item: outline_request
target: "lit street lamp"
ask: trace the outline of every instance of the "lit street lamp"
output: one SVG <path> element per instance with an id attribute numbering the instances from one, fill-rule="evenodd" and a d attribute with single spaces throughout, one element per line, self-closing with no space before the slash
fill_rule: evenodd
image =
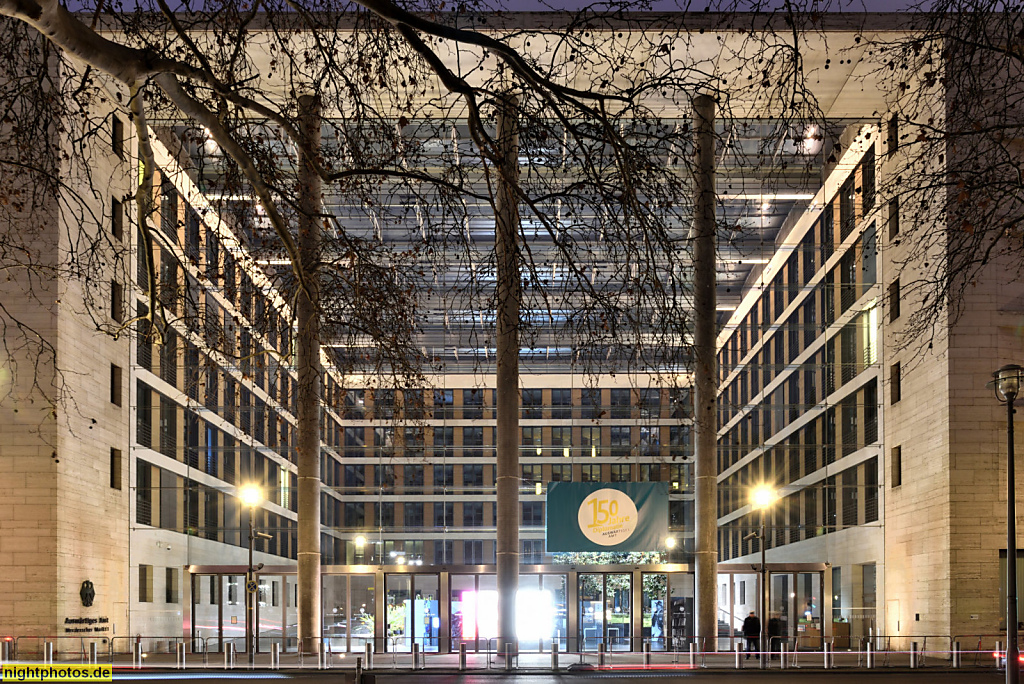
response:
<path id="1" fill-rule="evenodd" d="M 254 541 L 257 537 L 270 540 L 270 535 L 256 532 L 254 527 L 255 509 L 263 501 L 263 493 L 260 487 L 254 484 L 248 484 L 241 487 L 238 492 L 238 497 L 244 505 L 248 506 L 249 510 L 248 522 L 249 526 L 248 547 L 248 569 L 246 577 L 246 643 L 249 665 L 254 666 L 256 641 L 255 636 L 255 610 L 257 579 L 255 573 L 263 567 L 263 563 L 253 566 Z"/>
<path id="2" fill-rule="evenodd" d="M 759 601 L 760 605 L 760 667 L 764 670 L 767 666 L 767 645 L 766 632 L 768 617 L 767 611 L 768 595 L 766 560 L 766 510 L 772 506 L 778 497 L 777 491 L 769 485 L 763 484 L 754 488 L 751 492 L 750 500 L 752 507 L 760 511 L 760 529 L 758 535 L 761 556 L 760 573 L 761 580 Z"/>
<path id="3" fill-rule="evenodd" d="M 1018 395 L 1024 374 L 1024 368 L 1013 363 L 1002 367 L 993 374 L 993 379 L 987 386 L 994 388 L 997 399 L 1007 405 L 1007 555 L 1006 566 L 1007 580 L 1006 595 L 1007 599 L 1006 614 L 1007 641 L 1006 648 L 1006 684 L 1017 684 L 1019 677 L 1019 668 L 1017 592 L 1016 550 L 1015 474 L 1014 419 L 1014 401 Z"/>

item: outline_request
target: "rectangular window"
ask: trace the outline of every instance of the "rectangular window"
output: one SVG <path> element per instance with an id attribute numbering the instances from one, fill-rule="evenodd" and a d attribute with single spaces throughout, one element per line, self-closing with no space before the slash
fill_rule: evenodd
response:
<path id="1" fill-rule="evenodd" d="M 890 366 L 890 404 L 894 404 L 900 401 L 901 397 L 901 372 L 900 363 L 898 362 Z"/>
<path id="2" fill-rule="evenodd" d="M 864 471 L 864 481 L 865 523 L 877 522 L 878 516 L 878 483 L 877 460 L 873 457 L 863 465 Z"/>
<path id="3" fill-rule="evenodd" d="M 417 502 L 405 502 L 403 506 L 404 512 L 404 523 L 406 528 L 419 528 L 424 526 L 424 508 L 423 503 Z"/>
<path id="4" fill-rule="evenodd" d="M 660 481 L 661 472 L 661 466 L 657 463 L 644 463 L 639 465 L 639 481 L 644 482 L 655 482 Z"/>
<path id="5" fill-rule="evenodd" d="M 152 525 L 152 504 L 153 500 L 152 477 L 152 466 L 144 461 L 137 459 L 136 488 L 136 523 L 143 525 Z"/>
<path id="6" fill-rule="evenodd" d="M 875 160 L 874 147 L 872 143 L 863 159 L 861 168 L 862 172 L 862 197 L 864 213 L 869 212 L 874 205 L 876 193 L 875 172 Z"/>
<path id="7" fill-rule="evenodd" d="M 480 564 L 484 562 L 483 553 L 483 541 L 464 541 L 464 564 Z"/>
<path id="8" fill-rule="evenodd" d="M 565 464 L 557 464 L 551 466 L 551 482 L 567 482 L 572 480 L 571 469 L 571 465 Z"/>
<path id="9" fill-rule="evenodd" d="M 120 159 L 124 160 L 124 124 L 118 115 L 112 115 L 111 128 L 111 140 L 113 153 Z"/>
<path id="10" fill-rule="evenodd" d="M 552 419 L 566 419 L 571 418 L 571 397 L 572 393 L 570 389 L 551 389 Z"/>
<path id="11" fill-rule="evenodd" d="M 433 467 L 433 481 L 435 490 L 444 490 L 453 486 L 453 465 L 435 465 Z"/>
<path id="12" fill-rule="evenodd" d="M 138 565 L 138 572 L 139 594 L 139 602 L 146 603 L 153 602 L 153 568 L 149 565 Z"/>
<path id="13" fill-rule="evenodd" d="M 433 542 L 434 554 L 434 565 L 443 565 L 453 562 L 453 541 L 446 541 L 436 540 Z"/>
<path id="14" fill-rule="evenodd" d="M 892 323 L 898 319 L 900 315 L 900 282 L 898 277 L 888 286 L 889 323 Z"/>
<path id="15" fill-rule="evenodd" d="M 115 448 L 110 448 L 109 474 L 110 478 L 110 485 L 111 489 L 122 490 L 122 450 Z"/>
<path id="16" fill-rule="evenodd" d="M 630 464 L 611 464 L 610 479 L 611 482 L 630 482 Z"/>
<path id="17" fill-rule="evenodd" d="M 899 123 L 897 114 L 892 114 L 887 121 L 887 155 L 890 157 L 894 155 L 899 145 Z"/>
<path id="18" fill-rule="evenodd" d="M 522 389 L 522 410 L 521 417 L 525 419 L 538 419 L 542 417 L 542 407 L 543 405 L 541 389 Z"/>
<path id="19" fill-rule="evenodd" d="M 115 198 L 111 198 L 111 233 L 113 237 L 119 241 L 123 240 L 123 231 L 124 209 L 122 203 Z"/>
<path id="20" fill-rule="evenodd" d="M 581 466 L 581 482 L 600 482 L 600 465 L 596 464 L 585 464 Z"/>
<path id="21" fill-rule="evenodd" d="M 483 403 L 484 393 L 482 389 L 475 388 L 463 390 L 463 419 L 481 419 L 483 416 Z"/>
<path id="22" fill-rule="evenodd" d="M 124 289 L 123 285 L 116 281 L 111 281 L 111 298 L 110 302 L 111 308 L 111 318 L 117 323 L 123 323 L 124 319 Z"/>
<path id="23" fill-rule="evenodd" d="M 179 581 L 178 568 L 169 567 L 165 569 L 165 603 L 170 604 L 176 604 L 180 602 Z"/>
<path id="24" fill-rule="evenodd" d="M 110 402 L 115 405 L 121 407 L 123 402 L 122 395 L 123 393 L 122 388 L 123 372 L 121 367 L 111 363 L 110 368 Z"/>
<path id="25" fill-rule="evenodd" d="M 898 235 L 900 226 L 900 220 L 899 201 L 897 197 L 888 202 L 888 237 L 891 242 Z"/>
<path id="26" fill-rule="evenodd" d="M 483 525 L 483 502 L 463 502 L 463 526 L 468 527 L 475 527 Z"/>
<path id="27" fill-rule="evenodd" d="M 522 502 L 522 510 L 521 525 L 526 526 L 544 526 L 544 504 L 540 501 Z"/>
<path id="28" fill-rule="evenodd" d="M 435 501 L 432 505 L 434 520 L 434 526 L 438 528 L 446 528 L 454 523 L 454 502 L 439 502 Z"/>
<path id="29" fill-rule="evenodd" d="M 600 449 L 600 427 L 583 427 L 581 430 L 581 445 L 584 456 L 596 457 L 599 453 Z"/>
<path id="30" fill-rule="evenodd" d="M 902 482 L 902 461 L 901 446 L 898 445 L 891 448 L 891 473 L 890 475 L 891 487 L 895 488 L 901 486 Z"/>

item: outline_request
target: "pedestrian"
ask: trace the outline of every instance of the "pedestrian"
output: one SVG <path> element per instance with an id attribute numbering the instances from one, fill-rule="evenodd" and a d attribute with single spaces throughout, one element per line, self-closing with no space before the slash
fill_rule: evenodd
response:
<path id="1" fill-rule="evenodd" d="M 779 638 L 782 634 L 781 622 L 777 614 L 772 614 L 767 624 L 768 649 L 771 654 L 776 650 L 781 651 L 781 641 Z"/>
<path id="2" fill-rule="evenodd" d="M 750 659 L 751 653 L 755 653 L 759 652 L 759 642 L 761 630 L 761 622 L 752 610 L 742 624 L 742 629 L 743 635 L 747 642 L 746 655 L 746 659 Z"/>

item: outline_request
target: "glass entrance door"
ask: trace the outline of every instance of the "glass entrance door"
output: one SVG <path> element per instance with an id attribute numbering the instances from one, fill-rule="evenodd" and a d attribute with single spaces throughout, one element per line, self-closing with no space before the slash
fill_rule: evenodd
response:
<path id="1" fill-rule="evenodd" d="M 605 644 L 607 650 L 630 650 L 632 604 L 632 575 L 623 573 L 581 573 L 578 580 L 579 626 L 579 642 L 582 650 L 598 650 L 600 644 Z"/>
<path id="2" fill-rule="evenodd" d="M 439 643 L 440 617 L 438 598 L 438 586 L 439 580 L 436 574 L 390 574 L 385 577 L 386 640 L 385 647 L 389 650 L 400 652 L 411 652 L 413 643 L 418 643 L 422 652 L 437 652 Z"/>

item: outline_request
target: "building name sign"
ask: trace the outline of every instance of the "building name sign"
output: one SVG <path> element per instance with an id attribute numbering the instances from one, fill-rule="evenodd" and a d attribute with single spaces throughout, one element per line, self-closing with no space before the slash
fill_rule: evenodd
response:
<path id="1" fill-rule="evenodd" d="M 77 634 L 84 633 L 89 633 L 102 634 L 110 632 L 109 618 L 105 617 L 94 618 L 80 617 L 66 617 L 64 621 L 64 632 Z"/>

